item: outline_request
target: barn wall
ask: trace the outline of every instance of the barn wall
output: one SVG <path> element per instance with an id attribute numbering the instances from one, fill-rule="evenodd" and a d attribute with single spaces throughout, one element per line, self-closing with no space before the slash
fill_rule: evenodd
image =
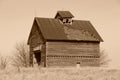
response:
<path id="1" fill-rule="evenodd" d="M 39 28 L 38 30 L 38 26 L 35 20 L 34 22 L 31 33 L 29 34 L 31 34 L 30 37 L 29 43 L 30 47 L 30 66 L 33 66 L 33 60 L 34 56 L 33 58 L 34 50 L 33 49 L 38 46 L 42 45 L 41 51 L 42 65 L 43 66 L 45 66 L 45 47 L 44 40 L 40 32 L 39 30 L 38 32 Z"/>
<path id="2" fill-rule="evenodd" d="M 51 66 L 76 66 L 76 64 L 80 63 L 80 66 L 99 66 L 99 43 L 85 42 L 46 42 L 46 54 L 47 58 L 46 59 L 47 65 L 48 67 Z"/>

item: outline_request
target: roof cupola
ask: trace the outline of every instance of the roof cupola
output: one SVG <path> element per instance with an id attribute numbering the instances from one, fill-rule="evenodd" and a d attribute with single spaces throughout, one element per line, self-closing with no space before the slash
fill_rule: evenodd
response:
<path id="1" fill-rule="evenodd" d="M 74 16 L 68 11 L 57 11 L 57 13 L 55 17 L 55 19 L 59 19 L 63 24 L 72 24 L 72 19 Z"/>

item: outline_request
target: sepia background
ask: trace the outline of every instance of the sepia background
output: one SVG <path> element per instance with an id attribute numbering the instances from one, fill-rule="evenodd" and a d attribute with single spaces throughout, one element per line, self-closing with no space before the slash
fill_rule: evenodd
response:
<path id="1" fill-rule="evenodd" d="M 91 22 L 94 26 L 103 39 L 105 41 L 100 44 L 102 50 L 105 50 L 105 53 L 108 54 L 109 58 L 112 60 L 110 64 L 110 67 L 120 67 L 120 64 L 118 64 L 120 60 L 120 49 L 119 51 L 120 45 L 120 4 L 120 0 L 0 0 L 0 53 L 4 55 L 11 55 L 16 43 L 24 40 L 26 41 L 30 32 L 30 28 L 31 29 L 34 17 L 47 17 L 53 18 L 58 10 L 68 10 L 76 17 L 73 19 L 86 20 L 90 20 Z"/>

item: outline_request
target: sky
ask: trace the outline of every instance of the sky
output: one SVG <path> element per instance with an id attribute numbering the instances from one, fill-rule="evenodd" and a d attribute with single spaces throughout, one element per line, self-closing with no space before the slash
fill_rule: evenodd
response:
<path id="1" fill-rule="evenodd" d="M 41 17 L 54 18 L 55 15 L 58 10 L 67 10 L 71 12 L 75 17 L 74 19 L 85 20 L 90 20 L 93 25 L 98 32 L 100 34 L 104 41 L 100 44 L 101 48 L 101 50 L 105 50 L 105 53 L 109 55 L 107 56 L 111 59 L 110 66 L 114 67 L 120 67 L 120 62 L 119 64 L 120 58 L 120 49 L 119 51 L 120 45 L 120 36 L 119 38 L 120 30 L 120 0 L 0 0 L 0 53 L 4 55 L 12 55 L 13 52 L 16 44 L 22 41 L 27 41 L 33 22 L 34 17 Z"/>

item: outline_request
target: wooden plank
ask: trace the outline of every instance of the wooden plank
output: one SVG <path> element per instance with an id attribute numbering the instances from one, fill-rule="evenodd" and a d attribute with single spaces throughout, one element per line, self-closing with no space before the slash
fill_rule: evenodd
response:
<path id="1" fill-rule="evenodd" d="M 86 57 L 82 58 L 84 57 L 78 57 L 80 56 L 98 56 L 99 54 L 99 43 L 85 43 L 79 42 L 81 43 L 76 42 L 78 43 L 68 42 L 47 42 L 46 45 L 46 53 L 47 55 L 45 56 L 55 56 L 53 57 L 47 57 L 47 64 L 52 65 L 52 66 L 55 65 L 64 65 L 62 66 L 67 65 L 72 65 L 72 67 L 74 63 L 74 67 L 78 61 L 79 62 L 83 63 L 83 65 L 92 65 L 89 63 L 93 63 L 97 65 L 99 60 L 99 58 L 91 57 Z M 58 56 L 60 57 L 55 57 Z M 68 56 L 70 57 L 65 57 Z M 77 57 L 75 57 L 76 55 Z M 57 64 L 58 63 L 60 64 Z"/>

